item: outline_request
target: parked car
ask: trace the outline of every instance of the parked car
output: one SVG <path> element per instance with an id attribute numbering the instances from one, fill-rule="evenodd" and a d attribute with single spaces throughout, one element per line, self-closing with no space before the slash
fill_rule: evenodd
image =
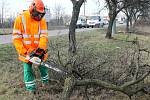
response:
<path id="1" fill-rule="evenodd" d="M 98 27 L 103 27 L 104 26 L 104 22 L 102 20 L 100 16 L 88 16 L 87 21 L 87 27 L 93 27 L 91 28 L 95 27 L 100 28 Z"/>
<path id="2" fill-rule="evenodd" d="M 84 19 L 78 19 L 76 26 L 76 28 L 86 28 L 87 26 L 86 20 Z"/>

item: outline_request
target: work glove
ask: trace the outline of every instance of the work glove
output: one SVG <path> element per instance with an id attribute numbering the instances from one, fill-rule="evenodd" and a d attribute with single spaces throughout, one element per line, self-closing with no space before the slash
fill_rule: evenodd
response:
<path id="1" fill-rule="evenodd" d="M 31 56 L 39 57 L 42 61 L 44 58 L 44 56 L 47 52 L 48 51 L 40 48 L 37 48 L 35 51 L 31 52 L 30 56 L 33 57 Z"/>
<path id="2" fill-rule="evenodd" d="M 39 57 L 31 57 L 31 59 L 29 60 L 33 65 L 33 66 L 37 67 L 41 65 L 42 61 Z"/>
<path id="3" fill-rule="evenodd" d="M 44 55 L 48 52 L 40 48 L 37 48 L 37 49 L 31 52 L 29 56 L 30 56 L 31 59 L 30 60 L 31 63 L 32 61 L 33 65 L 38 66 L 42 63 L 43 58 L 44 60 Z"/>
<path id="4" fill-rule="evenodd" d="M 30 57 L 27 53 L 26 58 L 28 60 L 30 60 Z"/>

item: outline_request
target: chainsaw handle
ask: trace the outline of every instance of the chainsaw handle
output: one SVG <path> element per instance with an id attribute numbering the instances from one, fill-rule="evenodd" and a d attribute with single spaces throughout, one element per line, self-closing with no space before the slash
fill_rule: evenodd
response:
<path id="1" fill-rule="evenodd" d="M 30 57 L 40 57 L 38 58 L 43 59 L 45 54 L 47 53 L 48 49 L 45 50 L 40 48 L 37 48 L 36 50 L 30 53 Z"/>

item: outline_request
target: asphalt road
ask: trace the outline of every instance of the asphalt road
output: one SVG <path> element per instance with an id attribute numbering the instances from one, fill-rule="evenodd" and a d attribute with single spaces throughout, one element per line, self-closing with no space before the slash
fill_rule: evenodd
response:
<path id="1" fill-rule="evenodd" d="M 68 34 L 69 29 L 68 31 L 68 29 L 64 29 L 62 30 L 52 30 L 48 31 L 48 35 L 51 36 L 57 36 L 65 34 Z M 12 35 L 0 35 L 0 44 L 7 44 L 12 43 Z M 80 32 L 89 31 L 97 29 L 98 28 L 84 28 L 82 29 L 76 29 L 76 32 Z"/>

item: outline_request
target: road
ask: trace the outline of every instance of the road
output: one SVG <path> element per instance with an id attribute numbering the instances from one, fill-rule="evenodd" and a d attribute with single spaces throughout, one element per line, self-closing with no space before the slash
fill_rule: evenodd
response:
<path id="1" fill-rule="evenodd" d="M 68 29 L 65 29 L 61 30 L 49 30 L 48 33 L 49 36 L 57 36 L 65 34 L 68 34 L 69 29 L 68 31 Z M 0 44 L 7 44 L 12 43 L 12 35 L 0 35 Z M 94 30 L 97 28 L 84 28 L 82 29 L 76 29 L 76 32 L 81 32 Z"/>

